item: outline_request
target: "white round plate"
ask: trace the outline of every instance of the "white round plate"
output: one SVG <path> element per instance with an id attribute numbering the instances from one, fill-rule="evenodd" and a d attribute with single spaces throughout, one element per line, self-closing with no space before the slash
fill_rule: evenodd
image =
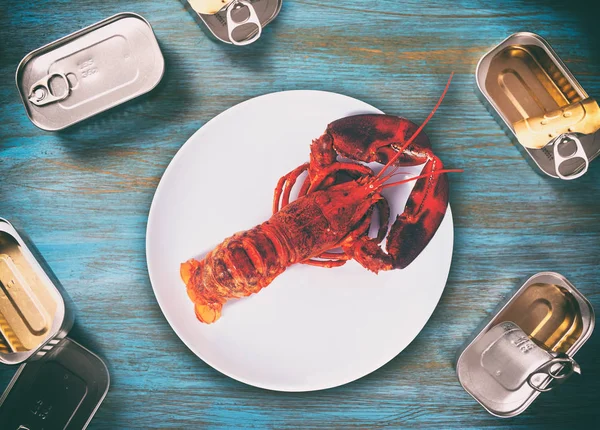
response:
<path id="1" fill-rule="evenodd" d="M 147 230 L 147 261 L 151 281 L 158 303 L 174 331 L 189 348 L 210 366 L 235 379 L 254 386 L 281 391 L 308 391 L 330 388 L 350 382 L 374 371 L 400 353 L 422 329 L 439 301 L 449 273 L 453 246 L 453 223 L 449 209 L 435 236 L 419 257 L 406 269 L 374 274 L 353 261 L 340 268 L 327 269 L 303 265 L 292 266 L 269 286 L 253 296 L 230 302 L 224 306 L 221 319 L 211 326 L 198 322 L 179 273 L 180 263 L 205 253 L 233 233 L 251 228 L 269 218 L 275 185 L 281 176 L 308 160 L 311 140 L 321 135 L 329 123 L 339 118 L 359 113 L 381 113 L 376 108 L 347 96 L 317 91 L 291 91 L 269 94 L 246 101 L 218 115 L 194 134 L 172 160 L 158 186 L 150 211 Z M 393 213 L 402 212 L 413 182 L 387 190 Z M 417 175 L 422 167 L 404 169 Z"/>

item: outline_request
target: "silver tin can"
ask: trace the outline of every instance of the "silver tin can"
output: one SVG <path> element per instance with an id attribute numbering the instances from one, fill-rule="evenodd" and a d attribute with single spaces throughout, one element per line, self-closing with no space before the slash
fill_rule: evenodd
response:
<path id="1" fill-rule="evenodd" d="M 590 303 L 568 280 L 559 274 L 551 272 L 542 272 L 531 277 L 500 306 L 459 352 L 456 369 L 459 381 L 465 390 L 493 415 L 500 417 L 511 417 L 520 414 L 544 391 L 548 391 L 564 381 L 573 373 L 579 373 L 579 367 L 572 358 L 591 336 L 595 323 L 594 312 Z"/>
<path id="2" fill-rule="evenodd" d="M 164 59 L 150 24 L 142 16 L 132 13 L 120 13 L 46 45 L 26 55 L 17 67 L 16 84 L 28 116 L 35 125 L 44 130 L 51 131 L 60 130 L 150 91 L 158 84 L 164 74 Z"/>
<path id="3" fill-rule="evenodd" d="M 260 38 L 263 28 L 273 21 L 280 11 L 282 6 L 282 0 L 181 0 L 186 3 L 190 11 L 215 38 L 223 42 L 240 46 L 251 44 Z"/>
<path id="4" fill-rule="evenodd" d="M 31 359 L 40 358 L 65 337 L 73 323 L 73 316 L 65 302 L 66 293 L 60 290 L 40 264 L 16 229 L 7 221 L 0 217 L 0 364 L 19 364 Z"/>
<path id="5" fill-rule="evenodd" d="M 64 290 L 58 284 L 43 261 L 9 222 L 0 217 L 0 364 L 21 364 L 12 380 L 0 398 L 0 428 L 28 429 L 47 428 L 85 428 L 102 402 L 108 391 L 110 380 L 108 369 L 99 357 L 66 336 L 73 323 L 72 306 Z"/>
<path id="6" fill-rule="evenodd" d="M 18 370 L 0 399 L 0 428 L 13 429 L 85 429 L 93 417 L 108 392 L 110 381 L 108 369 L 99 357 L 69 338 L 65 338 L 42 359 L 22 365 Z"/>
<path id="7" fill-rule="evenodd" d="M 600 154 L 600 108 L 597 102 L 588 95 L 559 57 L 542 37 L 533 33 L 521 32 L 510 36 L 482 57 L 477 66 L 476 81 L 485 103 L 489 106 L 492 113 L 527 159 L 547 175 L 567 180 L 578 178 L 586 172 L 590 162 Z"/>

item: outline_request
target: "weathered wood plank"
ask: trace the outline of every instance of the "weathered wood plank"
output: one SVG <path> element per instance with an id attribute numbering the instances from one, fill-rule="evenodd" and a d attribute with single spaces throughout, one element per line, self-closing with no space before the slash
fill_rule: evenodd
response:
<path id="1" fill-rule="evenodd" d="M 527 30 L 546 37 L 590 94 L 600 94 L 600 27 L 583 2 L 520 1 L 490 2 L 473 0 L 445 1 L 389 0 L 326 2 L 311 0 L 285 0 L 281 14 L 257 44 L 241 49 L 210 41 L 178 0 L 138 1 L 49 0 L 36 2 L 4 1 L 0 11 L 0 214 L 24 228 L 76 303 L 78 320 L 71 336 L 107 359 L 112 377 L 111 391 L 89 428 L 282 428 L 319 427 L 370 428 L 415 426 L 445 428 L 504 426 L 545 428 L 584 425 L 598 419 L 600 335 L 595 334 L 577 356 L 585 375 L 542 397 L 523 415 L 508 422 L 491 417 L 459 386 L 452 366 L 455 352 L 472 331 L 511 289 L 536 271 L 553 270 L 565 274 L 600 309 L 597 280 L 600 250 L 600 169 L 593 165 L 588 175 L 570 184 L 539 176 L 530 168 L 477 98 L 474 80 L 476 62 L 488 49 L 513 32 Z M 168 162 L 189 136 L 213 116 L 250 97 L 278 90 L 313 89 L 332 91 L 354 96 L 387 111 L 420 121 L 427 115 L 451 70 L 457 73 L 446 102 L 426 130 L 446 165 L 465 168 L 465 174 L 452 176 L 452 201 L 456 230 L 455 253 L 449 283 L 437 309 L 420 336 L 400 355 L 377 372 L 346 386 L 318 393 L 284 394 L 255 389 L 235 382 L 206 366 L 176 338 L 157 306 L 147 277 L 144 248 L 145 227 L 152 194 Z M 14 73 L 21 58 L 31 50 L 110 15 L 126 10 L 140 13 L 152 23 L 166 59 L 166 72 L 162 83 L 151 94 L 59 133 L 45 133 L 28 122 L 14 84 Z M 5 386 L 15 369 L 0 368 L 0 386 Z"/>

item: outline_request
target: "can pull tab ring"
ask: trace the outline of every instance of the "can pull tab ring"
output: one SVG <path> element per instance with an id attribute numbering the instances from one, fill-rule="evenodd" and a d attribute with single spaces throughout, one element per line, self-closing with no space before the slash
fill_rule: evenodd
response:
<path id="1" fill-rule="evenodd" d="M 70 95 L 71 86 L 69 81 L 65 74 L 61 73 L 52 73 L 39 80 L 31 86 L 28 99 L 31 103 L 37 106 L 42 106 L 66 99 Z M 65 89 L 62 94 L 57 94 L 53 93 L 49 82 L 54 79 L 62 79 Z"/>
<path id="2" fill-rule="evenodd" d="M 546 392 L 550 391 L 567 380 L 573 373 L 581 374 L 580 366 L 570 357 L 565 354 L 559 354 L 554 358 L 543 364 L 530 374 L 527 380 L 530 387 L 539 392 Z M 541 383 L 538 384 L 534 383 L 533 378 L 537 375 L 544 376 Z M 550 378 L 549 383 L 543 387 L 543 382 L 547 380 L 547 378 Z"/>
<path id="3" fill-rule="evenodd" d="M 262 26 L 254 8 L 247 0 L 236 0 L 227 7 L 227 23 L 229 40 L 230 40 L 232 44 L 239 46 L 249 45 L 259 39 L 262 33 Z M 235 40 L 233 33 L 236 28 L 243 26 L 248 24 L 254 24 L 257 28 L 257 32 L 254 36 L 244 40 Z M 235 21 L 232 16 L 232 11 L 241 7 L 246 7 L 248 10 L 249 16 L 245 19 L 241 21 Z"/>
<path id="4" fill-rule="evenodd" d="M 558 136 L 553 142 L 555 167 L 556 173 L 559 178 L 565 180 L 572 180 L 580 177 L 588 171 L 589 165 L 589 161 L 582 144 L 578 137 L 574 134 L 570 133 L 566 133 Z M 568 175 L 563 175 L 560 171 L 560 166 L 565 162 L 577 158 L 582 159 L 586 165 L 578 172 Z M 564 155 L 561 154 L 561 148 L 566 148 L 569 143 L 574 144 L 576 150 L 570 153 L 572 154 Z"/>

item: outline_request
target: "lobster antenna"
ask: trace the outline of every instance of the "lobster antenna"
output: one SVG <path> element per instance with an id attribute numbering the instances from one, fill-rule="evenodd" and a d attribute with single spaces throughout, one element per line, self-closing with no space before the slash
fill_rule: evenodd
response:
<path id="1" fill-rule="evenodd" d="M 381 188 L 383 189 L 403 184 L 423 178 L 425 178 L 441 174 L 448 173 L 458 173 L 463 172 L 463 169 L 440 169 L 442 170 L 433 171 L 426 174 L 423 174 L 392 183 L 384 184 Z"/>
<path id="2" fill-rule="evenodd" d="M 454 72 L 452 72 L 444 89 L 438 101 L 428 116 L 406 143 L 400 147 L 397 153 L 391 158 L 380 172 L 376 175 L 374 179 L 379 179 L 382 174 L 402 155 L 404 150 L 416 139 L 425 126 L 433 116 L 441 104 L 449 88 Z"/>

